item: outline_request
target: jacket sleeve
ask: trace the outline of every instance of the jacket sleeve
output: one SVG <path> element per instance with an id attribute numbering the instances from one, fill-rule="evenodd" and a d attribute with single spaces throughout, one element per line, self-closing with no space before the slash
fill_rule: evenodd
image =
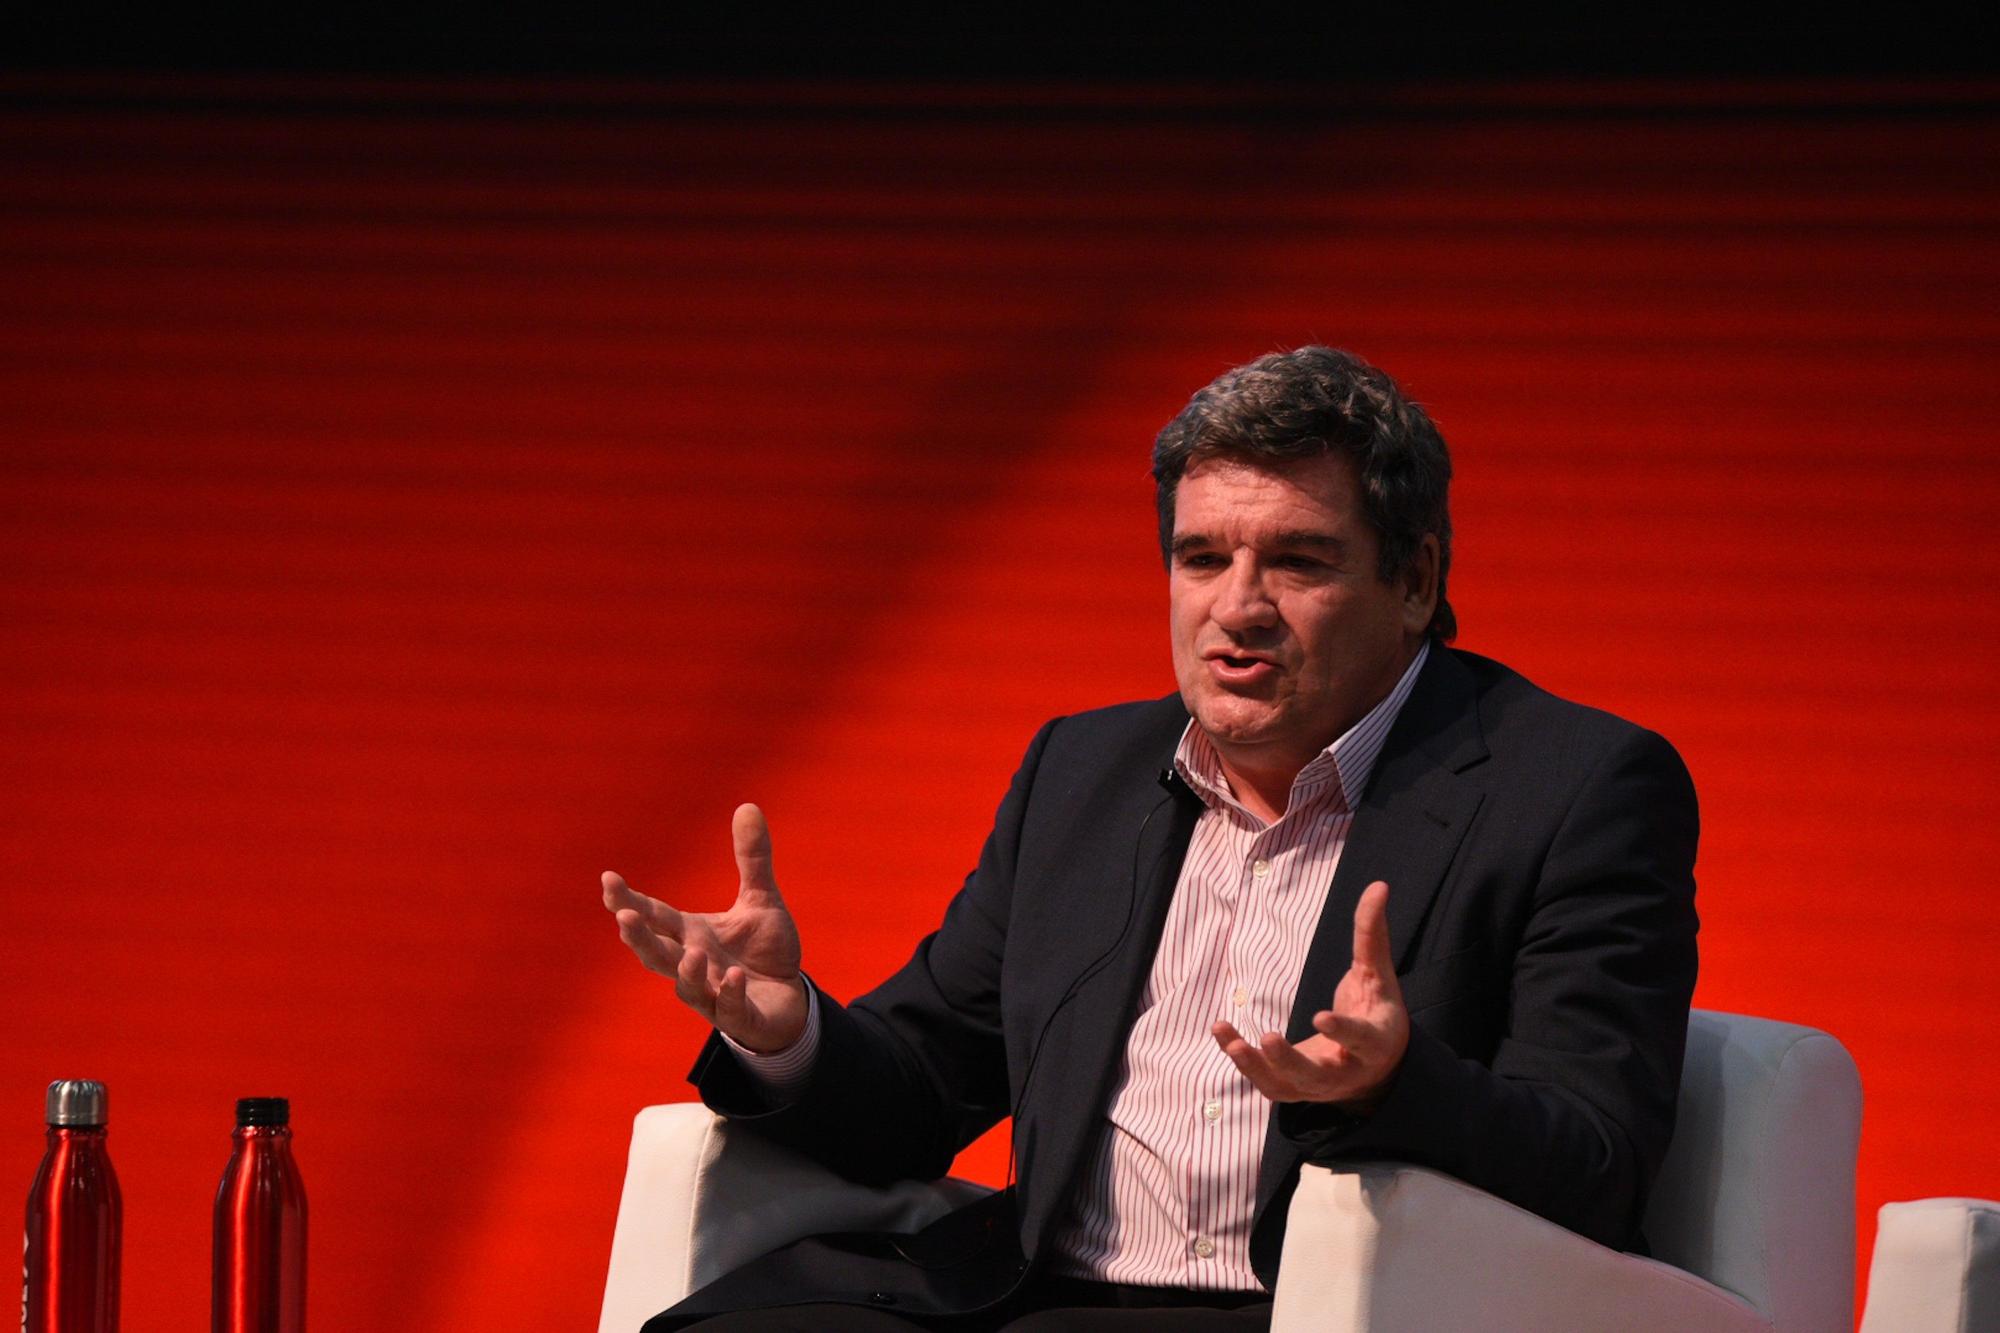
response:
<path id="1" fill-rule="evenodd" d="M 1673 748 L 1652 732 L 1625 730 L 1580 787 L 1547 849 L 1518 949 L 1491 997 L 1507 1015 L 1490 1063 L 1464 1058 L 1418 1023 L 1387 1096 L 1369 1117 L 1358 1121 L 1333 1109 L 1293 1103 L 1278 1108 L 1278 1128 L 1307 1159 L 1327 1164 L 1388 1159 L 1435 1167 L 1612 1247 L 1633 1243 L 1646 1195 L 1671 1136 L 1696 965 L 1693 867 L 1698 823 L 1693 785 Z"/>
<path id="2" fill-rule="evenodd" d="M 976 868 L 952 900 L 938 929 L 919 943 L 911 959 L 884 983 L 845 1007 L 820 992 L 820 1047 L 809 1082 L 796 1098 L 775 1106 L 717 1035 L 712 1034 L 689 1075 L 707 1105 L 726 1116 L 753 1122 L 759 1131 L 816 1159 L 849 1179 L 874 1185 L 905 1178 L 932 1179 L 945 1175 L 958 1150 L 1008 1113 L 1008 1077 L 1001 1026 L 1000 985 L 1020 831 L 1040 760 L 1058 718 L 1039 730 L 1004 796 Z"/>

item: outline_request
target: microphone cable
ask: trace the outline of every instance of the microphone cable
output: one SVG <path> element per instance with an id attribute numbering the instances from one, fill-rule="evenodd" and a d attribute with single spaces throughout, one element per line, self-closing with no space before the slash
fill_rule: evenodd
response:
<path id="1" fill-rule="evenodd" d="M 1128 936 L 1136 916 L 1138 877 L 1146 832 L 1157 815 L 1177 800 L 1200 799 L 1172 767 L 1162 770 L 1157 780 L 1167 793 L 1147 814 L 1136 835 L 1125 919 L 1115 940 L 1074 978 L 1043 1021 L 1032 1048 L 1020 1091 L 1009 1114 L 1009 1151 L 1005 1183 L 990 1199 L 1003 1199 L 1016 1183 L 1016 1141 L 1020 1109 L 1024 1106 L 1051 1024 L 1072 998 L 1114 958 Z M 931 1242 L 924 1254 L 913 1253 L 908 1243 L 917 1237 L 890 1238 L 890 1246 L 902 1259 L 928 1269 L 953 1265 L 971 1259 L 996 1238 L 995 1217 L 980 1217 L 971 1228 L 970 1244 L 964 1248 L 950 1247 L 939 1253 L 941 1237 L 919 1233 Z"/>
<path id="2" fill-rule="evenodd" d="M 1049 1029 L 1065 1005 L 1114 958 L 1128 936 L 1135 918 L 1140 861 L 1146 832 L 1157 815 L 1175 801 L 1190 798 L 1199 799 L 1174 768 L 1168 767 L 1159 773 L 1157 781 L 1168 794 L 1149 811 L 1136 834 L 1126 916 L 1118 936 L 1071 983 L 1045 1018 L 1032 1046 L 1021 1089 L 1010 1112 L 1009 1153 L 1005 1189 L 1016 1184 L 1016 1143 L 1019 1113 L 1024 1105 Z"/>

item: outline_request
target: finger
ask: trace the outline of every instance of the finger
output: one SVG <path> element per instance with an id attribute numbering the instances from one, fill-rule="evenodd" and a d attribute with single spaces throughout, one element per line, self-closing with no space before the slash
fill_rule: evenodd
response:
<path id="1" fill-rule="evenodd" d="M 1376 1042 L 1380 1034 L 1374 1027 L 1360 1020 L 1328 1010 L 1319 1012 L 1312 1020 L 1315 1030 L 1335 1043 L 1347 1053 L 1359 1055 Z"/>
<path id="2" fill-rule="evenodd" d="M 776 901 L 779 895 L 772 868 L 771 838 L 766 818 L 758 806 L 745 803 L 735 810 L 732 822 L 734 850 L 739 872 L 739 901 L 747 899 L 758 905 L 768 905 L 763 900 Z"/>
<path id="3" fill-rule="evenodd" d="M 1225 1055 L 1262 1095 L 1273 1101 L 1286 1100 L 1286 1089 L 1270 1068 L 1258 1047 L 1252 1045 L 1231 1025 L 1225 1022 L 1218 1022 L 1212 1026 L 1211 1033 Z"/>
<path id="4" fill-rule="evenodd" d="M 732 966 L 725 971 L 716 993 L 715 1006 L 715 1023 L 718 1028 L 741 1040 L 746 1031 L 750 1013 L 747 998 L 747 973 L 739 966 Z"/>
<path id="5" fill-rule="evenodd" d="M 678 938 L 682 937 L 684 930 L 682 914 L 671 905 L 634 890 L 616 873 L 607 871 L 602 875 L 603 895 L 606 908 L 615 912 L 628 909 L 634 911 L 657 931 Z"/>
<path id="6" fill-rule="evenodd" d="M 683 952 L 676 973 L 676 992 L 680 999 L 713 1024 L 715 1020 L 715 992 L 708 979 L 706 955 L 699 949 L 690 947 Z"/>
<path id="7" fill-rule="evenodd" d="M 1297 1046 L 1289 1042 L 1280 1033 L 1265 1033 L 1259 1045 L 1259 1050 L 1274 1076 L 1297 1089 L 1310 1089 L 1324 1080 L 1326 1072 L 1322 1065 L 1310 1058 Z"/>
<path id="8" fill-rule="evenodd" d="M 621 938 L 645 966 L 657 973 L 670 978 L 675 977 L 681 951 L 678 942 L 660 936 L 648 928 L 635 911 L 622 908 L 615 916 Z"/>
<path id="9" fill-rule="evenodd" d="M 1251 1071 L 1245 1067 L 1246 1059 L 1261 1072 L 1262 1062 L 1258 1060 L 1256 1048 L 1232 1025 L 1225 1021 L 1218 1021 L 1211 1026 L 1212 1036 L 1222 1051 L 1246 1073 Z"/>
<path id="10" fill-rule="evenodd" d="M 1386 882 L 1377 880 L 1368 886 L 1357 905 L 1354 919 L 1353 962 L 1369 967 L 1389 985 L 1394 986 L 1394 964 L 1390 946 L 1386 907 L 1390 888 Z"/>

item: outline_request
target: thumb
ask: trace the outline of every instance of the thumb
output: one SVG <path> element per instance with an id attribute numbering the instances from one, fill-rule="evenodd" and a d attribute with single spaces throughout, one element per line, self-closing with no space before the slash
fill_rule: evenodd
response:
<path id="1" fill-rule="evenodd" d="M 1386 907 L 1390 890 L 1387 882 L 1375 881 L 1366 888 L 1356 908 L 1352 954 L 1354 961 L 1372 969 L 1388 988 L 1396 985 L 1393 956 L 1390 945 Z"/>
<path id="2" fill-rule="evenodd" d="M 746 899 L 761 905 L 775 905 L 780 897 L 772 869 L 771 837 L 766 819 L 759 806 L 745 803 L 735 810 L 732 823 L 734 850 L 739 872 L 739 902 Z"/>

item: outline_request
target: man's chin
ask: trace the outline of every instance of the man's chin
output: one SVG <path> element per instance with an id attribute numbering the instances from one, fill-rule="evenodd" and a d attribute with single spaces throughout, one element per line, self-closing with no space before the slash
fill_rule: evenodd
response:
<path id="1" fill-rule="evenodd" d="M 1281 721 L 1276 710 L 1269 705 L 1259 705 L 1251 701 L 1238 699 L 1229 701 L 1233 706 L 1218 707 L 1214 700 L 1205 700 L 1192 711 L 1197 724 L 1212 743 L 1219 748 L 1237 748 L 1258 745 L 1266 742 L 1281 729 Z"/>

